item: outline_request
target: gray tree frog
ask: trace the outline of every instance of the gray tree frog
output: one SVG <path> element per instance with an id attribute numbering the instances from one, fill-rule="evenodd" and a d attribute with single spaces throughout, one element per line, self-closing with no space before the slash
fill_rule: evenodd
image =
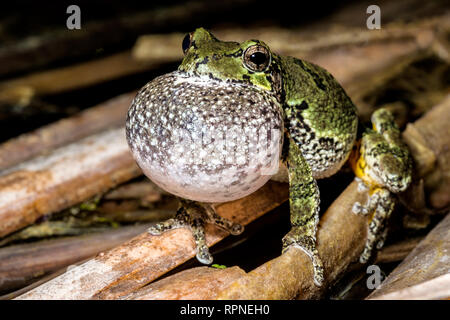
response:
<path id="1" fill-rule="evenodd" d="M 370 190 L 371 195 L 368 204 L 355 204 L 353 211 L 371 216 L 368 229 L 368 239 L 360 260 L 366 262 L 375 246 L 381 247 L 385 235 L 384 222 L 393 209 L 394 199 L 392 194 L 405 190 L 411 181 L 411 159 L 408 150 L 400 139 L 400 134 L 391 114 L 382 108 L 372 115 L 373 129 L 358 129 L 359 123 L 355 106 L 333 76 L 321 67 L 296 58 L 276 55 L 263 41 L 249 40 L 241 43 L 220 41 L 205 29 L 200 28 L 185 37 L 182 44 L 184 58 L 178 70 L 155 78 L 141 89 L 133 101 L 128 113 L 126 125 L 127 141 L 138 164 L 149 178 L 162 188 L 181 198 L 180 205 L 175 217 L 150 228 L 149 232 L 156 235 L 173 228 L 188 227 L 192 230 L 197 247 L 197 260 L 208 265 L 213 261 L 205 241 L 204 223 L 212 223 L 234 234 L 242 233 L 244 227 L 218 216 L 210 203 L 229 201 L 244 197 L 261 187 L 273 176 L 285 176 L 289 184 L 291 222 L 292 228 L 283 239 L 283 252 L 291 248 L 298 248 L 304 251 L 312 261 L 315 283 L 320 286 L 324 279 L 323 266 L 316 247 L 316 235 L 319 218 L 320 197 L 316 179 L 328 177 L 337 172 L 353 153 L 352 164 L 357 176 Z"/>

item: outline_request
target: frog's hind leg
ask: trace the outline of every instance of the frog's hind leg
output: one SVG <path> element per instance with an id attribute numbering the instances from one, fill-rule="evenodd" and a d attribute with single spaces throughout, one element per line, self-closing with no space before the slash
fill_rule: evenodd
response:
<path id="1" fill-rule="evenodd" d="M 319 218 L 319 209 L 320 201 L 319 190 L 316 182 L 312 175 L 312 171 L 303 156 L 297 144 L 291 139 L 289 142 L 289 150 L 287 158 L 287 164 L 289 176 L 289 196 L 292 228 L 289 232 L 283 239 L 283 252 L 292 247 L 300 248 L 308 255 L 312 262 L 314 274 L 314 281 L 317 286 L 321 286 L 324 279 L 324 273 L 323 266 L 316 247 L 316 235 Z"/>
<path id="2" fill-rule="evenodd" d="M 367 204 L 363 206 L 360 205 L 356 205 L 352 208 L 354 213 L 366 215 L 370 215 L 367 232 L 367 239 L 363 251 L 360 256 L 359 261 L 364 264 L 369 260 L 375 247 L 376 249 L 380 249 L 382 247 L 387 236 L 387 231 L 386 222 L 389 218 L 395 206 L 395 199 L 389 190 L 384 188 L 380 188 L 375 190 L 373 194 L 369 198 Z"/>
<path id="3" fill-rule="evenodd" d="M 370 216 L 366 245 L 359 259 L 361 263 L 367 262 L 375 248 L 381 248 L 387 235 L 386 220 L 390 217 L 395 205 L 395 199 L 394 194 L 405 190 L 409 185 L 411 181 L 412 160 L 408 149 L 401 139 L 400 131 L 396 125 L 392 114 L 384 109 L 379 109 L 372 114 L 373 129 L 368 129 L 363 134 L 359 154 L 352 159 L 352 165 L 360 185 L 367 188 L 357 188 L 362 191 L 368 190 L 370 195 L 367 203 L 363 205 L 356 203 L 353 207 L 353 212 Z"/>
<path id="4" fill-rule="evenodd" d="M 196 245 L 197 254 L 196 255 L 198 261 L 204 264 L 211 264 L 213 260 L 206 242 L 204 227 L 206 223 L 212 223 L 228 231 L 233 235 L 237 235 L 243 232 L 243 226 L 232 222 L 218 215 L 210 204 L 193 201 L 185 199 L 180 199 L 180 206 L 174 218 L 169 219 L 163 222 L 158 223 L 148 229 L 148 232 L 153 235 L 159 235 L 164 232 L 176 228 L 187 227 L 191 229 Z"/>

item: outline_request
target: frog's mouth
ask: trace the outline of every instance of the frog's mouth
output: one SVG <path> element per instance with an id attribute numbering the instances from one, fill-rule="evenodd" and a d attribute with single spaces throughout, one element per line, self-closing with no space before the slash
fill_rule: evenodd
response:
<path id="1" fill-rule="evenodd" d="M 275 97 L 270 94 L 251 86 L 205 79 L 205 77 L 192 77 L 182 72 L 177 71 L 157 78 L 145 86 L 138 94 L 129 110 L 127 124 L 127 138 L 136 160 L 146 175 L 163 188 L 170 192 L 188 199 L 209 202 L 221 202 L 237 199 L 253 192 L 269 180 L 271 176 L 277 172 L 283 137 L 283 122 L 280 107 Z"/>

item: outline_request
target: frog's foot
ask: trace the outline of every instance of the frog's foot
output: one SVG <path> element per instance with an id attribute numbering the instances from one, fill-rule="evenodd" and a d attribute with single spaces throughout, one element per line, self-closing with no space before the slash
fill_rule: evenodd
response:
<path id="1" fill-rule="evenodd" d="M 314 281 L 317 286 L 322 286 L 324 279 L 324 270 L 322 262 L 318 254 L 316 247 L 316 238 L 307 234 L 307 230 L 303 227 L 293 227 L 288 234 L 286 234 L 282 241 L 283 245 L 282 253 L 293 247 L 301 249 L 306 253 L 311 260 L 313 267 L 314 277 Z"/>
<path id="2" fill-rule="evenodd" d="M 353 207 L 353 212 L 357 214 L 370 215 L 367 233 L 367 238 L 365 246 L 359 259 L 360 263 L 366 263 L 370 258 L 375 247 L 377 249 L 381 249 L 387 236 L 386 221 L 390 216 L 394 208 L 395 200 L 391 192 L 384 188 L 377 188 L 369 198 L 366 204 L 364 206 L 357 202 Z"/>
<path id="3" fill-rule="evenodd" d="M 180 199 L 180 206 L 174 218 L 156 224 L 148 229 L 148 232 L 153 235 L 159 235 L 164 232 L 175 228 L 188 227 L 191 229 L 196 245 L 197 254 L 196 255 L 198 261 L 204 264 L 211 264 L 213 260 L 212 256 L 209 252 L 205 236 L 204 227 L 206 223 L 212 223 L 228 231 L 233 235 L 237 235 L 243 232 L 243 226 L 232 222 L 218 215 L 210 204 L 203 203 L 182 199 Z"/>

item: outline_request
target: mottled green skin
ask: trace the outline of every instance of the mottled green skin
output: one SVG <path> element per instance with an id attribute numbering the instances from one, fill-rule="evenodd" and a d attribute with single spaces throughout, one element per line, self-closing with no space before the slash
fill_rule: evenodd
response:
<path id="1" fill-rule="evenodd" d="M 396 124 L 392 115 L 389 111 L 381 108 L 375 111 L 372 115 L 371 120 L 373 125 L 372 129 L 366 128 L 362 135 L 360 151 L 361 155 L 357 161 L 353 163 L 355 174 L 369 189 L 370 196 L 364 206 L 356 202 L 353 211 L 357 213 L 365 215 L 370 215 L 367 240 L 363 251 L 359 259 L 361 263 L 367 263 L 375 246 L 379 250 L 383 245 L 387 235 L 386 221 L 394 210 L 395 200 L 393 193 L 398 193 L 407 189 L 412 179 L 412 159 L 408 149 L 401 139 L 400 131 Z"/>
<path id="2" fill-rule="evenodd" d="M 368 174 L 374 181 L 370 184 L 385 187 L 390 191 L 396 193 L 404 191 L 411 182 L 412 160 L 408 149 L 401 139 L 400 131 L 395 122 L 391 113 L 384 109 L 379 109 L 373 113 L 371 118 L 374 129 L 367 129 L 363 134 L 361 144 L 361 150 L 364 154 L 364 158 L 367 168 L 370 173 Z"/>
<path id="3" fill-rule="evenodd" d="M 327 71 L 311 63 L 290 57 L 281 57 L 272 52 L 264 42 L 256 40 L 249 40 L 241 43 L 219 41 L 209 32 L 201 28 L 191 34 L 190 45 L 180 66 L 179 70 L 195 76 L 224 81 L 228 83 L 245 83 L 275 95 L 283 111 L 285 136 L 282 160 L 287 165 L 290 188 L 290 205 L 292 229 L 283 239 L 283 251 L 293 247 L 299 248 L 308 254 L 313 263 L 315 283 L 320 286 L 324 279 L 323 268 L 316 247 L 316 234 L 319 217 L 320 198 L 316 180 L 334 174 L 348 158 L 356 139 L 358 121 L 355 107 L 340 85 Z M 192 227 L 198 248 L 197 257 L 202 263 L 211 263 L 212 259 L 204 240 L 203 226 L 206 221 L 217 224 L 235 234 L 242 231 L 239 227 L 213 214 L 211 208 L 206 204 L 198 204 L 184 201 L 176 217 L 169 221 L 158 224 L 149 231 L 155 235 L 169 229 L 186 225 Z M 243 55 L 246 49 L 257 45 L 265 47 L 270 53 L 270 62 L 266 69 L 258 72 L 252 71 L 245 65 Z M 375 131 L 366 134 L 366 141 L 370 142 L 374 134 L 383 139 L 383 135 Z M 383 141 L 389 145 L 393 142 L 397 143 L 398 138 Z M 205 208 L 206 214 L 199 214 L 199 207 Z M 378 162 L 372 157 L 373 153 L 368 155 L 372 162 Z M 404 172 L 400 171 L 396 173 L 401 177 Z M 370 175 L 372 171 L 364 173 Z"/>

